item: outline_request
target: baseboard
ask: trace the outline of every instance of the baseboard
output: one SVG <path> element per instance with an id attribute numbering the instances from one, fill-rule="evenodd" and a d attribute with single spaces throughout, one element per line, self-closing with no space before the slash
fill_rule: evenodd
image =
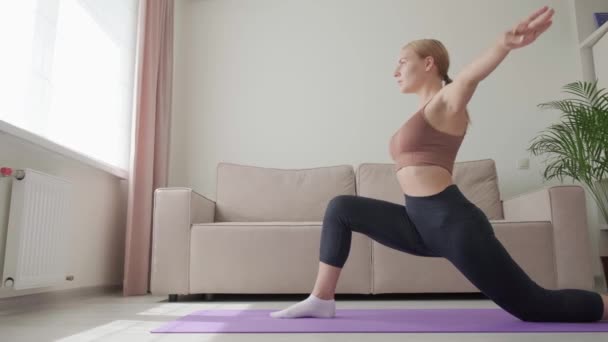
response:
<path id="1" fill-rule="evenodd" d="M 14 297 L 0 298 L 0 307 L 5 308 L 17 305 L 22 306 L 33 305 L 38 306 L 42 304 L 48 304 L 56 302 L 63 302 L 66 300 L 72 300 L 79 297 L 86 297 L 88 296 L 119 292 L 122 288 L 122 284 L 117 285 L 109 285 L 85 287 L 45 292 L 15 296 Z"/>

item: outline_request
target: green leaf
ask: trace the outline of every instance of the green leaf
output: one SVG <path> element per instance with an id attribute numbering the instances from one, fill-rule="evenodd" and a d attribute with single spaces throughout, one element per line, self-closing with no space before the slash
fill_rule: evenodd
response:
<path id="1" fill-rule="evenodd" d="M 560 112 L 560 122 L 551 125 L 534 138 L 527 150 L 537 156 L 544 155 L 546 159 L 546 166 L 543 172 L 544 180 L 557 179 L 563 182 L 564 177 L 569 177 L 586 185 L 598 204 L 604 217 L 608 223 L 608 155 L 608 92 L 604 89 L 598 89 L 596 80 L 592 82 L 579 81 L 567 84 L 563 88 L 564 92 L 575 97 L 542 103 L 537 106 L 542 109 L 552 109 Z"/>

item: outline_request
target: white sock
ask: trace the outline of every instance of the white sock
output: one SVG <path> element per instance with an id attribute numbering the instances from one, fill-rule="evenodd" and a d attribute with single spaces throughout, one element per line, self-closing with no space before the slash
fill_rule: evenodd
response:
<path id="1" fill-rule="evenodd" d="M 308 298 L 281 311 L 270 312 L 270 316 L 274 318 L 290 318 L 307 317 L 330 318 L 335 316 L 335 299 L 327 300 L 323 300 L 311 294 Z"/>

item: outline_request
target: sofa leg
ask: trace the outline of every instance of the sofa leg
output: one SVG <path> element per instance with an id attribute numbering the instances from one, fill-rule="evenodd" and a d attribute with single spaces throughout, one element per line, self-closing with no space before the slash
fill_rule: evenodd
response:
<path id="1" fill-rule="evenodd" d="M 205 301 L 212 301 L 214 297 L 213 298 L 213 294 L 209 293 L 206 293 L 205 296 Z"/>
<path id="2" fill-rule="evenodd" d="M 178 300 L 178 295 L 176 294 L 170 294 L 168 297 L 168 301 L 171 302 L 177 302 Z"/>

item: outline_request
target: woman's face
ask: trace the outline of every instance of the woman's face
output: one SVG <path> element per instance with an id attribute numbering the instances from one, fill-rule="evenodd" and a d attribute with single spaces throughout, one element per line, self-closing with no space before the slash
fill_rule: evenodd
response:
<path id="1" fill-rule="evenodd" d="M 394 73 L 394 77 L 396 78 L 401 93 L 415 93 L 418 88 L 424 83 L 427 76 L 425 62 L 425 60 L 420 58 L 411 48 L 404 48 L 400 53 L 397 67 Z"/>

